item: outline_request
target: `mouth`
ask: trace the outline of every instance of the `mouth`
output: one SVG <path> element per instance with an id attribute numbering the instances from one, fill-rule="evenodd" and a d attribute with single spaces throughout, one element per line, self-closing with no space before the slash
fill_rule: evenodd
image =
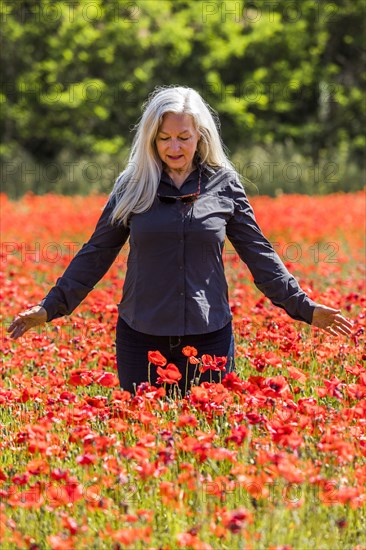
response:
<path id="1" fill-rule="evenodd" d="M 175 156 L 167 155 L 169 159 L 174 160 L 180 160 L 178 159 L 183 158 L 183 155 L 181 155 Z"/>

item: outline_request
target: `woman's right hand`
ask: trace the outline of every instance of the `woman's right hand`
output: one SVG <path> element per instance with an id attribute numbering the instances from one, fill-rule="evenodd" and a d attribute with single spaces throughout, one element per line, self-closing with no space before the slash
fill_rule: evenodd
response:
<path id="1" fill-rule="evenodd" d="M 10 332 L 10 338 L 15 339 L 21 336 L 23 336 L 26 331 L 33 327 L 43 324 L 47 321 L 47 311 L 41 306 L 37 305 L 23 312 L 16 316 L 10 325 L 7 329 L 7 332 Z"/>

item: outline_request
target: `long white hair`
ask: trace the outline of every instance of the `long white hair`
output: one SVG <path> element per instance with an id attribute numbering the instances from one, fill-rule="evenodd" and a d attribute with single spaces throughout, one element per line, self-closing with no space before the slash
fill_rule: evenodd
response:
<path id="1" fill-rule="evenodd" d="M 141 213 L 146 211 L 151 207 L 156 195 L 162 172 L 163 164 L 158 154 L 155 142 L 156 137 L 163 120 L 163 116 L 167 113 L 187 114 L 192 116 L 194 126 L 200 136 L 197 148 L 197 153 L 201 161 L 212 167 L 225 167 L 236 172 L 235 168 L 224 152 L 226 148 L 223 143 L 219 134 L 220 124 L 217 114 L 203 99 L 197 91 L 188 87 L 180 86 L 163 86 L 155 88 L 144 103 L 142 116 L 135 127 L 136 131 L 133 141 L 127 165 L 117 178 L 110 196 L 115 199 L 115 205 L 110 218 L 111 223 L 122 223 L 127 227 L 129 215 L 133 213 Z"/>

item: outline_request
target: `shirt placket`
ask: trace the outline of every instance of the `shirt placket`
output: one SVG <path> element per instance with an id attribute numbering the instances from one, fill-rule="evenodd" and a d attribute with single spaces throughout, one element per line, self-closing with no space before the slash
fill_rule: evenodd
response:
<path id="1" fill-rule="evenodd" d="M 177 295 L 178 310 L 175 317 L 178 319 L 177 328 L 178 332 L 176 335 L 181 335 L 185 334 L 186 326 L 186 284 L 185 261 L 185 251 L 187 224 L 189 220 L 190 210 L 193 205 L 187 208 L 187 205 L 177 201 L 173 208 L 179 208 L 179 220 L 180 220 L 178 232 L 177 245 L 177 272 L 176 276 L 177 286 L 176 285 L 178 296 Z M 174 190 L 176 195 L 188 193 L 186 192 L 188 191 L 180 189 L 179 191 Z"/>
<path id="2" fill-rule="evenodd" d="M 181 220 L 178 241 L 178 278 L 177 276 L 178 284 L 178 301 L 179 307 L 180 329 L 180 333 L 183 334 L 185 329 L 185 307 L 186 297 L 185 293 L 186 289 L 185 280 L 184 257 L 185 251 L 185 216 L 184 209 L 180 203 L 181 211 Z"/>

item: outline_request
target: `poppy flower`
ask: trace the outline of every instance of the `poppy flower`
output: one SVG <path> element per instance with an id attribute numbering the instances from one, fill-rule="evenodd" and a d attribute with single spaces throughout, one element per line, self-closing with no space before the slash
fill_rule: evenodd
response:
<path id="1" fill-rule="evenodd" d="M 252 522 L 252 514 L 248 510 L 243 507 L 230 511 L 225 511 L 223 514 L 223 518 L 222 522 L 225 527 L 235 534 L 241 532 L 247 522 Z"/>
<path id="2" fill-rule="evenodd" d="M 87 371 L 77 370 L 70 373 L 70 377 L 68 381 L 69 384 L 75 386 L 86 386 L 90 385 L 93 381 L 90 371 Z"/>
<path id="3" fill-rule="evenodd" d="M 148 361 L 153 364 L 159 367 L 165 366 L 167 362 L 166 358 L 157 350 L 153 351 L 149 351 L 148 354 Z"/>
<path id="4" fill-rule="evenodd" d="M 354 519 L 366 504 L 366 442 L 364 435 L 366 413 L 365 324 L 364 306 L 363 245 L 359 229 L 364 221 L 364 192 L 300 200 L 287 195 L 274 199 L 258 197 L 256 208 L 262 229 L 276 239 L 287 265 L 297 268 L 304 291 L 315 301 L 352 312 L 354 331 L 350 340 L 313 332 L 311 338 L 265 297 L 260 299 L 245 265 L 236 254 L 226 254 L 227 275 L 234 278 L 232 302 L 233 328 L 239 341 L 236 349 L 241 377 L 235 372 L 226 373 L 221 384 L 207 382 L 191 386 L 183 399 L 163 399 L 185 379 L 185 366 L 172 365 L 152 343 L 149 360 L 150 377 L 130 393 L 119 388 L 111 328 L 116 322 L 120 265 L 113 263 L 106 277 L 110 284 L 95 289 L 73 315 L 56 319 L 51 334 L 32 329 L 21 342 L 2 341 L 4 360 L 0 368 L 0 405 L 7 419 L 1 428 L 0 449 L 5 458 L 0 468 L 0 529 L 4 547 L 32 548 L 40 544 L 42 532 L 50 550 L 64 550 L 101 545 L 110 548 L 189 548 L 193 550 L 211 550 L 209 540 L 214 547 L 263 546 L 270 550 L 293 550 L 285 540 L 268 542 L 271 533 L 265 529 L 277 501 L 284 510 L 303 507 L 299 514 L 304 520 L 296 535 L 302 549 L 312 528 L 314 503 L 322 506 L 323 523 L 319 527 L 318 539 L 328 532 L 329 522 L 354 534 L 354 550 L 362 550 Z M 75 235 L 98 219 L 103 199 L 25 195 L 18 204 L 2 195 L 5 235 L 2 296 L 6 311 L 18 310 L 43 298 L 44 282 L 52 278 L 53 261 L 39 261 L 50 240 L 55 243 Z M 192 346 L 181 346 L 180 358 L 196 376 L 199 366 L 211 371 L 229 366 L 208 347 L 205 355 Z M 36 237 L 40 245 L 36 260 L 25 245 Z M 177 512 L 181 521 L 170 539 L 163 529 L 174 527 Z M 315 223 L 326 209 L 337 212 L 337 216 L 322 218 L 323 224 Z M 67 268 L 71 254 L 59 257 L 59 268 Z M 319 291 L 309 283 L 315 277 L 325 283 Z M 291 512 L 287 513 L 283 526 L 291 531 Z M 298 262 L 288 262 L 294 251 L 301 252 Z M 159 498 L 159 510 L 154 509 L 152 495 Z M 103 530 L 93 529 L 103 515 Z M 32 221 L 45 220 L 43 229 Z M 316 499 L 301 498 L 301 492 Z M 292 243 L 302 243 L 302 251 Z"/>
<path id="5" fill-rule="evenodd" d="M 182 353 L 186 356 L 189 357 L 193 357 L 197 356 L 198 352 L 196 348 L 192 346 L 186 346 L 182 349 Z"/>
<path id="6" fill-rule="evenodd" d="M 47 540 L 52 550 L 72 550 L 75 546 L 74 540 L 71 538 L 67 538 L 63 535 L 51 535 L 47 537 Z"/>
<path id="7" fill-rule="evenodd" d="M 247 382 L 239 378 L 239 376 L 233 371 L 234 372 L 229 372 L 224 378 L 222 382 L 223 386 L 229 390 L 230 390 L 235 393 L 243 393 L 247 388 Z"/>
<path id="8" fill-rule="evenodd" d="M 177 384 L 177 383 L 182 377 L 182 375 L 176 365 L 169 363 L 166 368 L 167 369 L 164 369 L 160 367 L 157 368 L 157 373 L 159 376 L 156 383 L 161 384 L 165 383 L 170 384 Z"/>
<path id="9" fill-rule="evenodd" d="M 216 357 L 215 354 L 213 358 L 210 354 L 203 354 L 201 359 L 202 363 L 202 365 L 199 369 L 199 370 L 202 374 L 208 370 L 217 371 L 225 371 L 226 369 L 227 357 Z"/>
<path id="10" fill-rule="evenodd" d="M 117 377 L 114 373 L 108 372 L 101 372 L 103 373 L 97 375 L 95 379 L 95 382 L 105 387 L 114 387 L 119 385 L 119 382 Z"/>

